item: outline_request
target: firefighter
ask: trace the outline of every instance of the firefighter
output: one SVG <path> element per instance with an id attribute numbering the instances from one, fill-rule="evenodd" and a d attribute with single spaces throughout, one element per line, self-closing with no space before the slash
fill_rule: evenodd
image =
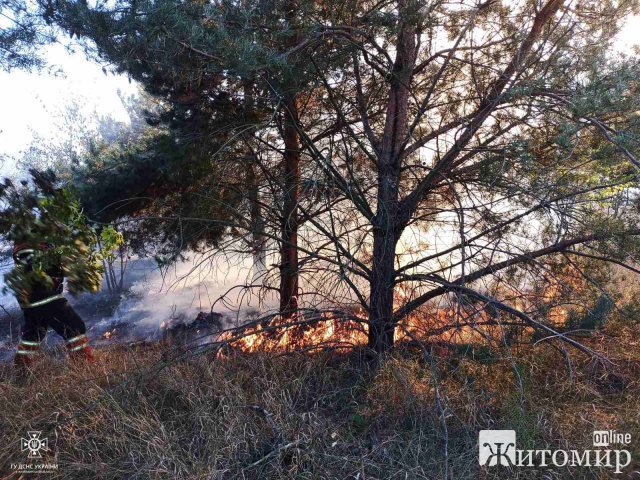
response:
<path id="1" fill-rule="evenodd" d="M 29 293 L 27 303 L 20 305 L 24 315 L 24 323 L 21 332 L 21 337 L 15 359 L 16 365 L 21 368 L 28 367 L 39 352 L 43 341 L 50 327 L 64 339 L 70 358 L 93 362 L 94 358 L 86 333 L 86 326 L 81 318 L 68 303 L 63 294 L 63 270 L 59 267 L 55 267 L 46 272 L 53 281 L 53 285 L 35 285 Z M 35 247 L 22 243 L 14 245 L 13 256 L 15 263 L 21 265 L 29 271 L 33 268 L 32 263 L 36 249 L 42 251 L 52 247 L 49 245 L 41 244 Z"/>

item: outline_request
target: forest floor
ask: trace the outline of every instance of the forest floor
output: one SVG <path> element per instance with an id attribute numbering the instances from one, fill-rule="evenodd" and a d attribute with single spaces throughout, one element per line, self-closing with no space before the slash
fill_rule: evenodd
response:
<path id="1" fill-rule="evenodd" d="M 608 355 L 615 365 L 608 369 L 578 353 L 570 353 L 571 369 L 562 354 L 545 341 L 509 359 L 476 360 L 426 357 L 419 351 L 401 347 L 374 369 L 363 358 L 362 351 L 276 354 L 238 352 L 206 353 L 177 360 L 168 355 L 166 345 L 110 346 L 98 351 L 96 365 L 72 365 L 62 358 L 42 359 L 31 376 L 19 377 L 11 364 L 0 365 L 0 478 L 30 478 L 14 472 L 18 463 L 30 463 L 19 442 L 31 430 L 48 439 L 48 449 L 38 461 L 58 464 L 53 474 L 41 474 L 36 478 L 103 479 L 345 479 L 606 478 L 632 478 L 640 468 L 640 355 L 640 324 L 625 327 L 610 325 L 582 341 Z M 562 467 L 478 467 L 478 431 L 484 429 L 514 429 L 519 448 L 593 449 L 592 431 L 609 429 L 631 434 L 632 463 L 618 476 L 610 468 Z"/>

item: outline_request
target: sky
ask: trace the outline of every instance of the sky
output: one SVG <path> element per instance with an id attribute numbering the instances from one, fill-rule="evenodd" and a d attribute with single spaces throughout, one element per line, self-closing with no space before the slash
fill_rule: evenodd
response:
<path id="1" fill-rule="evenodd" d="M 56 137 L 56 120 L 71 100 L 76 99 L 83 105 L 89 116 L 93 112 L 105 116 L 110 115 L 119 120 L 125 120 L 126 116 L 118 95 L 119 90 L 127 95 L 138 91 L 135 82 L 130 82 L 125 76 L 103 73 L 102 66 L 86 59 L 82 52 L 70 53 L 61 45 L 57 44 L 47 48 L 46 57 L 52 68 L 39 72 L 28 72 L 17 70 L 6 72 L 0 71 L 0 157 L 17 155 L 28 146 L 35 132 L 46 139 Z M 615 48 L 623 52 L 629 52 L 634 44 L 640 44 L 640 16 L 635 16 L 628 19 Z M 5 165 L 0 165 L 0 172 L 6 173 L 13 167 L 5 161 Z M 51 73 L 52 69 L 61 73 Z"/>
<path id="2" fill-rule="evenodd" d="M 129 81 L 126 76 L 103 73 L 102 66 L 89 60 L 81 52 L 69 53 L 61 44 L 55 44 L 48 47 L 45 57 L 50 65 L 46 70 L 39 72 L 28 72 L 15 69 L 10 72 L 0 71 L 0 155 L 15 155 L 28 146 L 35 131 L 45 138 L 56 138 L 56 121 L 67 105 L 74 99 L 80 102 L 88 116 L 95 112 L 101 115 L 110 115 L 119 120 L 126 120 L 126 113 L 118 95 L 119 91 L 128 94 L 137 92 L 137 84 Z"/>

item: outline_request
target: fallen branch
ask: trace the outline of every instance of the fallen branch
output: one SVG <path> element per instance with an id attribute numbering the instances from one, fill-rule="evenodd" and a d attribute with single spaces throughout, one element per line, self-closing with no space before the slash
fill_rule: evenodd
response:
<path id="1" fill-rule="evenodd" d="M 278 448 L 273 450 L 263 457 L 255 462 L 243 468 L 243 471 L 254 467 L 258 465 L 264 461 L 274 456 L 282 451 L 287 450 L 296 446 L 304 442 L 304 439 L 300 439 L 293 441 L 281 446 Z"/>

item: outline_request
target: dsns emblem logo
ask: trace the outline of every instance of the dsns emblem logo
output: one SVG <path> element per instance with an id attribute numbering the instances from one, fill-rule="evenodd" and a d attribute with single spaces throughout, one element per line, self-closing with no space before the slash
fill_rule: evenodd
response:
<path id="1" fill-rule="evenodd" d="M 21 451 L 28 451 L 28 458 L 32 459 L 37 458 L 42 458 L 40 451 L 48 451 L 48 438 L 41 438 L 41 431 L 27 431 L 28 438 L 21 438 Z"/>
<path id="2" fill-rule="evenodd" d="M 512 466 L 516 464 L 516 435 L 515 430 L 481 430 L 479 433 L 479 465 L 493 466 L 497 465 Z"/>

